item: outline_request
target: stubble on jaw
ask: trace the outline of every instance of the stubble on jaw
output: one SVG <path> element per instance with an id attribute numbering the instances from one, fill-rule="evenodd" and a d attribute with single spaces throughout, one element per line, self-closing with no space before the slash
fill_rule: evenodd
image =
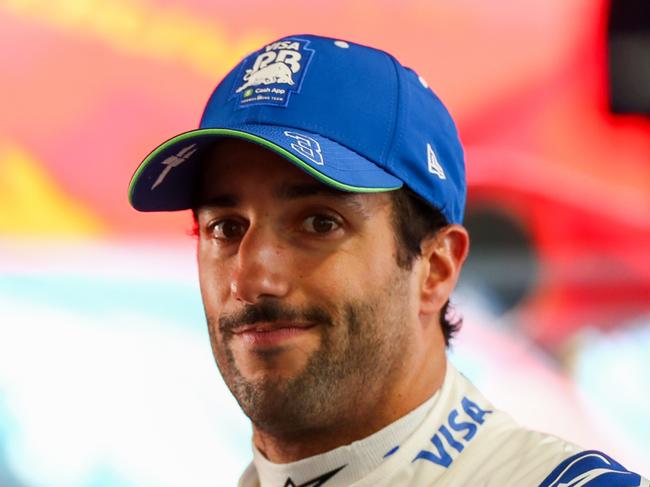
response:
<path id="1" fill-rule="evenodd" d="M 398 374 L 404 354 L 408 352 L 410 338 L 400 309 L 388 309 L 380 304 L 388 302 L 399 303 L 399 308 L 405 305 L 406 296 L 397 296 L 405 293 L 406 280 L 396 279 L 391 282 L 389 288 L 369 302 L 347 302 L 337 310 L 335 319 L 331 319 L 333 326 L 322 326 L 320 347 L 311 355 L 302 371 L 292 378 L 268 375 L 261 379 L 250 381 L 241 374 L 230 346 L 228 334 L 222 334 L 223 341 L 216 336 L 219 322 L 208 316 L 208 325 L 218 366 L 226 383 L 245 413 L 257 429 L 278 439 L 282 438 L 289 442 L 321 432 L 330 432 L 345 428 L 356 419 L 367 418 L 368 414 L 389 392 L 385 387 Z"/>

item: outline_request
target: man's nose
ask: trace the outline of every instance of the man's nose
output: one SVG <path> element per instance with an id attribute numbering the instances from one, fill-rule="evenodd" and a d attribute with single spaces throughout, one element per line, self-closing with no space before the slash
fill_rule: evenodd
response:
<path id="1" fill-rule="evenodd" d="M 241 241 L 238 249 L 237 262 L 231 279 L 230 288 L 232 296 L 239 301 L 251 304 L 255 303 L 261 298 L 273 297 L 277 298 L 286 296 L 290 288 L 290 279 L 291 259 L 287 247 L 271 229 L 257 229 L 250 227 Z"/>

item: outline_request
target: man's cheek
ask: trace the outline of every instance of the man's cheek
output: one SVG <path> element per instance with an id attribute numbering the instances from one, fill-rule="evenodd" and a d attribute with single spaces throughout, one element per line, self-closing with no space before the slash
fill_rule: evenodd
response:
<path id="1" fill-rule="evenodd" d="M 326 301 L 338 301 L 352 295 L 358 296 L 364 288 L 363 282 L 366 278 L 361 278 L 359 272 L 359 264 L 358 259 L 355 261 L 346 261 L 334 263 L 328 260 L 328 265 L 320 266 L 311 273 L 308 278 L 301 281 L 301 291 L 312 299 L 315 296 L 320 296 Z"/>
<path id="2" fill-rule="evenodd" d="M 235 357 L 232 348 L 232 341 L 218 330 L 218 324 L 216 324 L 210 328 L 210 338 L 213 355 L 221 372 L 226 373 L 231 369 L 235 362 Z"/>
<path id="3" fill-rule="evenodd" d="M 206 312 L 213 316 L 218 317 L 224 305 L 230 296 L 229 285 L 230 281 L 221 274 L 216 272 L 212 272 L 208 269 L 202 268 L 199 272 L 199 281 L 202 299 Z"/>

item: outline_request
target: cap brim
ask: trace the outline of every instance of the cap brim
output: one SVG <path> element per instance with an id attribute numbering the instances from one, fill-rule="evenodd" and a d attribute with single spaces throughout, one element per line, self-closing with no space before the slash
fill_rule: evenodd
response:
<path id="1" fill-rule="evenodd" d="M 193 206 L 199 160 L 204 149 L 212 144 L 216 139 L 225 137 L 242 139 L 262 146 L 276 153 L 322 182 L 343 191 L 358 192 L 380 192 L 398 189 L 403 185 L 402 181 L 355 152 L 323 136 L 286 127 L 248 124 L 240 127 L 199 129 L 181 134 L 161 144 L 145 158 L 132 177 L 129 189 L 129 202 L 138 211 L 172 211 L 188 209 Z"/>

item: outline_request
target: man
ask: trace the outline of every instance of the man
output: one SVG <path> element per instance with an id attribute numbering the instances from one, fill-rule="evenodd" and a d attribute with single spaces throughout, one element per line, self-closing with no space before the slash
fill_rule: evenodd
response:
<path id="1" fill-rule="evenodd" d="M 384 52 L 348 42 L 309 35 L 281 38 L 247 57 L 223 79 L 208 102 L 199 129 L 179 135 L 156 148 L 139 167 L 131 183 L 130 202 L 139 211 L 193 210 L 196 226 L 200 286 L 215 359 L 226 383 L 253 424 L 254 460 L 240 480 L 241 487 L 450 485 L 531 486 L 588 485 L 645 486 L 649 484 L 602 453 L 585 451 L 560 439 L 520 428 L 505 414 L 498 411 L 446 360 L 445 347 L 458 325 L 448 303 L 469 248 L 469 235 L 461 225 L 465 201 L 465 175 L 462 149 L 451 117 L 423 79 Z"/>

